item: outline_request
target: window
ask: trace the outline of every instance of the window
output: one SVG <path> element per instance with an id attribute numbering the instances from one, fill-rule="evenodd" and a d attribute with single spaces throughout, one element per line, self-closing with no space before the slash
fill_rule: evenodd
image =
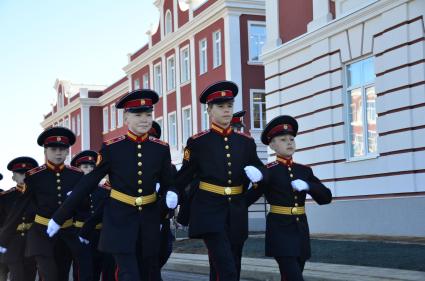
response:
<path id="1" fill-rule="evenodd" d="M 182 49 L 181 50 L 181 84 L 190 80 L 190 60 L 189 55 L 190 57 L 189 48 L 190 47 L 186 47 Z"/>
<path id="2" fill-rule="evenodd" d="M 172 32 L 172 15 L 170 10 L 167 10 L 165 16 L 165 35 L 166 35 Z"/>
<path id="3" fill-rule="evenodd" d="M 192 129 L 191 112 L 191 108 L 189 107 L 184 109 L 183 109 L 182 113 L 183 117 L 182 115 L 183 121 L 182 119 L 183 131 L 183 143 L 186 143 L 188 138 L 192 135 Z"/>
<path id="4" fill-rule="evenodd" d="M 116 111 L 115 104 L 111 104 L 113 105 L 110 105 L 110 129 L 113 130 L 115 129 L 116 125 Z"/>
<path id="5" fill-rule="evenodd" d="M 77 117 L 77 125 L 76 123 L 77 131 L 77 136 L 80 136 L 81 132 L 81 123 L 80 114 L 78 114 Z"/>
<path id="6" fill-rule="evenodd" d="M 108 111 L 108 107 L 104 107 L 103 110 L 103 133 L 107 133 L 108 131 L 108 118 L 109 116 Z"/>
<path id="7" fill-rule="evenodd" d="M 265 127 L 266 123 L 266 111 L 265 94 L 260 92 L 253 92 L 252 95 L 252 108 L 251 112 L 252 116 L 251 118 L 252 126 L 253 129 L 262 129 Z"/>
<path id="8" fill-rule="evenodd" d="M 160 63 L 154 66 L 154 90 L 159 94 L 157 95 L 162 96 L 162 84 L 161 69 L 161 65 Z"/>
<path id="9" fill-rule="evenodd" d="M 262 48 L 266 41 L 266 27 L 264 22 L 251 22 L 248 29 L 249 35 L 249 61 L 256 62 L 258 62 L 262 51 Z"/>
<path id="10" fill-rule="evenodd" d="M 134 90 L 140 89 L 140 84 L 139 79 L 135 79 L 134 82 Z"/>
<path id="11" fill-rule="evenodd" d="M 209 128 L 209 117 L 207 109 L 207 105 L 205 104 L 201 104 L 201 126 L 202 130 L 210 129 Z"/>
<path id="12" fill-rule="evenodd" d="M 58 109 L 60 109 L 64 107 L 64 95 L 63 93 L 59 93 L 58 100 Z"/>
<path id="13" fill-rule="evenodd" d="M 149 76 L 146 72 L 146 74 L 144 74 L 142 78 L 143 80 L 143 88 L 145 89 L 149 89 Z"/>
<path id="14" fill-rule="evenodd" d="M 355 157 L 372 156 L 377 154 L 378 150 L 377 145 L 377 125 L 376 100 L 377 96 L 375 91 L 374 80 L 375 82 L 374 57 L 370 57 L 350 64 L 346 66 L 347 88 L 347 116 L 349 127 L 349 157 Z"/>
<path id="15" fill-rule="evenodd" d="M 222 64 L 221 57 L 221 31 L 218 31 L 213 33 L 213 67 L 215 68 L 221 65 Z"/>
<path id="16" fill-rule="evenodd" d="M 172 147 L 176 147 L 177 145 L 177 133 L 176 118 L 176 114 L 175 112 L 168 114 L 168 131 L 169 145 Z"/>
<path id="17" fill-rule="evenodd" d="M 163 118 L 159 118 L 157 119 L 156 120 L 156 121 L 159 125 L 161 129 L 161 131 L 164 132 L 163 127 Z M 162 132 L 161 136 L 161 138 L 159 139 L 164 140 L 164 135 Z"/>
<path id="18" fill-rule="evenodd" d="M 117 128 L 119 128 L 123 126 L 123 121 L 124 109 L 118 109 L 117 112 Z"/>
<path id="19" fill-rule="evenodd" d="M 76 122 L 75 117 L 72 117 L 71 120 L 71 129 L 74 133 L 75 135 L 76 133 Z"/>
<path id="20" fill-rule="evenodd" d="M 69 128 L 69 119 L 67 118 L 65 119 L 64 120 L 64 126 L 65 128 Z"/>
<path id="21" fill-rule="evenodd" d="M 170 91 L 175 89 L 175 60 L 174 56 L 167 58 L 167 91 Z"/>
<path id="22" fill-rule="evenodd" d="M 199 42 L 199 59 L 200 63 L 199 64 L 200 70 L 200 74 L 207 72 L 207 41 L 208 40 L 204 39 Z"/>

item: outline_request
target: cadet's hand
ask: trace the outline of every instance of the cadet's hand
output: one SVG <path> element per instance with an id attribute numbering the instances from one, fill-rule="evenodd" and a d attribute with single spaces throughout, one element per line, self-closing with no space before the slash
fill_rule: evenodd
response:
<path id="1" fill-rule="evenodd" d="M 309 190 L 309 186 L 308 183 L 300 179 L 296 179 L 291 182 L 292 188 L 298 191 L 307 191 Z"/>
<path id="2" fill-rule="evenodd" d="M 262 180 L 263 176 L 260 170 L 253 166 L 246 166 L 244 169 L 247 176 L 250 180 L 250 181 L 254 183 L 258 182 Z"/>
<path id="3" fill-rule="evenodd" d="M 0 246 L 0 253 L 3 254 L 7 252 L 7 248 L 5 248 Z"/>
<path id="4" fill-rule="evenodd" d="M 177 207 L 178 199 L 178 197 L 176 193 L 172 191 L 167 191 L 166 196 L 166 204 L 168 208 L 173 209 Z"/>
<path id="5" fill-rule="evenodd" d="M 48 223 L 47 229 L 46 231 L 49 236 L 49 237 L 53 237 L 59 230 L 60 229 L 60 225 L 59 225 L 52 219 L 50 219 Z"/>
<path id="6" fill-rule="evenodd" d="M 160 182 L 156 183 L 156 192 L 158 192 L 160 188 L 160 183 L 158 183 Z"/>
<path id="7" fill-rule="evenodd" d="M 89 243 L 89 241 L 88 240 L 83 238 L 79 236 L 80 237 L 78 237 L 81 243 L 88 245 Z"/>

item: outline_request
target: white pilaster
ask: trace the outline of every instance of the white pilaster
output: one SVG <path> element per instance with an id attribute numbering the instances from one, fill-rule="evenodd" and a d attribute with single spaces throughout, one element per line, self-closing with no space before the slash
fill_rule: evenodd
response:
<path id="1" fill-rule="evenodd" d="M 198 115 L 197 113 L 198 103 L 196 87 L 196 71 L 195 56 L 196 58 L 195 51 L 195 41 L 194 36 L 190 36 L 190 45 L 189 49 L 190 57 L 190 61 L 191 93 L 192 115 L 192 120 L 193 132 L 194 134 L 198 132 Z"/>
<path id="2" fill-rule="evenodd" d="M 330 12 L 330 8 L 329 1 L 327 0 L 313 0 L 313 19 L 307 26 L 308 31 L 311 31 L 320 27 L 332 20 L 332 15 Z"/>
<path id="3" fill-rule="evenodd" d="M 167 64 L 165 55 L 164 53 L 161 57 L 161 69 L 162 87 L 163 107 L 163 129 L 162 133 L 164 137 L 163 138 L 164 140 L 168 142 L 168 118 L 167 99 L 167 86 L 166 88 L 167 83 L 166 78 L 167 80 L 166 73 L 166 64 Z"/>
<path id="4" fill-rule="evenodd" d="M 263 52 L 274 49 L 278 46 L 282 44 L 282 41 L 280 37 L 279 24 L 279 0 L 266 0 L 266 19 L 267 37 L 267 41 L 263 48 Z"/>
<path id="5" fill-rule="evenodd" d="M 183 130 L 182 125 L 181 96 L 180 79 L 180 51 L 179 47 L 174 47 L 175 53 L 175 72 L 176 78 L 175 76 L 176 86 L 176 104 L 177 132 L 177 149 L 179 153 L 182 149 L 182 134 Z M 181 153 L 178 154 L 181 155 Z"/>
<path id="6" fill-rule="evenodd" d="M 160 40 L 162 40 L 164 37 L 165 32 L 164 23 L 165 25 L 164 16 L 164 10 L 162 5 L 161 4 L 160 11 L 160 31 L 161 36 Z"/>
<path id="7" fill-rule="evenodd" d="M 81 107 L 81 132 L 80 130 L 81 136 L 81 150 L 86 150 L 90 149 L 90 105 L 84 104 L 82 102 Z"/>
<path id="8" fill-rule="evenodd" d="M 178 0 L 173 0 L 173 27 L 174 25 L 173 29 L 173 33 L 174 32 L 178 30 L 178 9 L 179 11 L 178 7 L 179 3 L 178 5 Z"/>

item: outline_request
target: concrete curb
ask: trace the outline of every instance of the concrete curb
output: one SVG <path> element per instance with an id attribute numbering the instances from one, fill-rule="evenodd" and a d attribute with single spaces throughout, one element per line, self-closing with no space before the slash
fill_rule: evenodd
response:
<path id="1" fill-rule="evenodd" d="M 424 272 L 372 267 L 345 265 L 318 263 L 311 263 L 307 262 L 304 272 L 305 279 L 309 281 L 356 281 L 360 280 L 365 281 L 381 281 L 385 280 L 398 281 L 421 281 L 425 280 L 425 272 Z M 274 281 L 280 281 L 280 276 L 278 267 L 275 261 L 271 259 L 251 258 L 243 258 L 242 263 L 241 278 L 251 280 Z M 165 266 L 165 270 L 205 274 L 209 273 L 208 255 L 173 253 Z"/>

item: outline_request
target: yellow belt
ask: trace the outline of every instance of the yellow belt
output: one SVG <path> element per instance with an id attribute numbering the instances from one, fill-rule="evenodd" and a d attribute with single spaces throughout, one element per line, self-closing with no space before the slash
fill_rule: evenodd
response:
<path id="1" fill-rule="evenodd" d="M 139 206 L 144 205 L 155 202 L 157 198 L 156 192 L 149 195 L 145 196 L 134 197 L 118 191 L 113 189 L 111 189 L 110 196 L 112 198 L 132 206 Z"/>
<path id="2" fill-rule="evenodd" d="M 270 205 L 270 211 L 271 213 L 287 215 L 301 215 L 305 214 L 305 208 L 304 206 L 298 207 L 289 207 L 274 205 Z"/>
<path id="3" fill-rule="evenodd" d="M 39 215 L 36 215 L 34 221 L 35 222 L 39 224 L 47 226 L 50 219 L 43 217 Z M 67 228 L 72 226 L 73 224 L 73 219 L 69 219 L 65 221 L 61 227 L 62 228 Z"/>
<path id="4" fill-rule="evenodd" d="M 22 223 L 18 225 L 16 231 L 21 232 L 23 232 L 29 230 L 32 225 L 32 223 Z"/>
<path id="5" fill-rule="evenodd" d="M 84 226 L 84 222 L 80 221 L 74 221 L 73 225 L 75 226 L 73 227 L 82 228 Z M 102 227 L 102 223 L 100 223 L 96 225 L 95 228 L 96 230 L 100 230 Z"/>
<path id="6" fill-rule="evenodd" d="M 199 187 L 200 189 L 214 193 L 222 195 L 234 195 L 241 194 L 243 190 L 243 186 L 242 185 L 230 187 L 225 187 L 212 184 L 204 182 L 201 181 Z"/>

